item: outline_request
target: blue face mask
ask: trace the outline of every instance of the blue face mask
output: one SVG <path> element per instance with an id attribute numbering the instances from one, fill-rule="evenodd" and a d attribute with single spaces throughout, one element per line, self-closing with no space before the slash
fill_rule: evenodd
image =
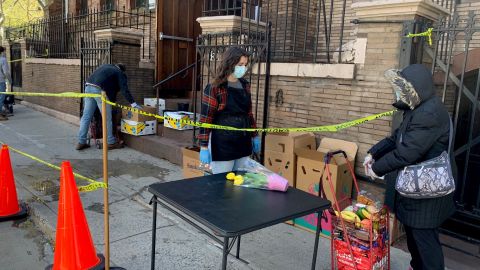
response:
<path id="1" fill-rule="evenodd" d="M 235 66 L 235 67 L 234 71 L 233 76 L 238 79 L 243 77 L 245 74 L 247 70 L 246 66 Z"/>

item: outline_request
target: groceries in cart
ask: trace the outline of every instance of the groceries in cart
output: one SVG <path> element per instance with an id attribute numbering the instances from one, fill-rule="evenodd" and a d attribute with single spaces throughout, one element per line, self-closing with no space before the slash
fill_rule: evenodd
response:
<path id="1" fill-rule="evenodd" d="M 365 191 L 360 191 L 356 201 L 339 212 L 335 210 L 335 216 L 332 223 L 332 248 L 336 269 L 351 270 L 356 270 L 389 269 L 389 247 L 388 212 L 386 208 L 383 208 L 381 202 L 376 202 L 367 196 Z M 351 255 L 353 255 L 353 261 Z"/>
<path id="2" fill-rule="evenodd" d="M 239 169 L 240 170 L 236 173 L 231 172 L 226 175 L 227 180 L 233 181 L 234 185 L 243 187 L 279 191 L 283 192 L 287 191 L 289 185 L 287 180 L 281 176 L 272 172 L 264 167 L 259 163 L 252 159 L 248 159 Z"/>

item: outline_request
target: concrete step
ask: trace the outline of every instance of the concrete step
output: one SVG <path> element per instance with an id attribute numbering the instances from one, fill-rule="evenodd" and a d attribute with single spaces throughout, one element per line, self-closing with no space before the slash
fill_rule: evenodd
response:
<path id="1" fill-rule="evenodd" d="M 143 153 L 150 155 L 157 158 L 165 159 L 173 163 L 181 166 L 183 157 L 181 149 L 188 146 L 192 146 L 191 139 L 189 142 L 177 140 L 170 138 L 153 135 L 149 136 L 134 136 L 126 134 L 122 134 L 126 145 L 131 148 Z"/>

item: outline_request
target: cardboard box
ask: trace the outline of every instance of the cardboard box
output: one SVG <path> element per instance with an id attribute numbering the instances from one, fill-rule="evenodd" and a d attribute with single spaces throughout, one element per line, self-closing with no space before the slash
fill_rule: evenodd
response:
<path id="1" fill-rule="evenodd" d="M 295 187 L 296 171 L 296 160 L 295 149 L 304 149 L 302 148 L 312 149 L 316 149 L 316 141 L 313 133 L 275 133 L 273 134 L 267 134 L 265 142 L 265 167 L 274 172 L 282 176 L 288 180 L 290 185 L 291 186 Z"/>
<path id="2" fill-rule="evenodd" d="M 134 112 L 129 110 L 123 109 L 122 112 L 122 119 L 128 120 L 130 121 L 143 122 L 156 120 L 156 118 L 152 116 L 146 116 L 137 112 Z M 155 108 L 150 107 L 146 106 L 143 106 L 141 110 L 142 111 L 147 113 L 156 114 L 156 112 Z"/>
<path id="3" fill-rule="evenodd" d="M 287 154 L 278 152 L 270 151 L 265 151 L 264 164 L 266 168 L 288 180 L 290 186 L 294 187 L 295 185 L 296 162 L 295 158 L 295 154 Z"/>
<path id="4" fill-rule="evenodd" d="M 144 98 L 144 106 L 152 107 L 155 108 L 157 104 L 157 99 L 155 98 Z M 163 115 L 163 113 L 166 108 L 166 103 L 164 99 L 158 99 L 159 104 L 158 115 Z"/>
<path id="5" fill-rule="evenodd" d="M 188 148 L 188 147 L 182 149 L 183 157 L 183 174 L 184 178 L 191 178 L 204 176 L 204 173 L 202 171 L 195 169 L 200 166 L 199 154 L 199 150 L 201 150 L 197 147 L 193 148 Z"/>
<path id="6" fill-rule="evenodd" d="M 196 119 L 194 118 L 194 114 L 190 112 L 180 111 L 170 111 L 168 112 L 164 112 L 164 116 L 165 118 L 164 123 L 164 127 L 180 130 L 186 130 L 193 129 L 193 126 L 188 125 L 184 123 L 179 122 L 183 120 L 188 121 L 198 121 L 199 117 L 198 113 Z M 167 119 L 167 117 L 169 118 L 171 119 Z"/>
<path id="7" fill-rule="evenodd" d="M 324 158 L 327 152 L 331 151 L 342 150 L 346 152 L 349 160 L 353 166 L 358 147 L 355 143 L 346 141 L 328 138 L 323 138 L 320 143 L 318 150 L 300 149 L 296 149 L 297 161 L 296 188 L 318 196 L 320 191 L 319 181 L 322 180 L 322 188 L 328 200 L 333 201 L 333 195 L 324 170 Z M 334 187 L 336 197 L 341 207 L 345 207 L 349 204 L 351 196 L 353 184 L 353 177 L 348 167 L 347 162 L 342 154 L 333 156 L 329 165 L 332 183 Z M 317 218 L 315 213 L 311 215 L 296 219 L 294 225 L 314 232 L 316 229 Z M 324 212 L 322 220 L 322 234 L 326 235 L 330 235 L 331 221 L 330 213 Z"/>
<path id="8" fill-rule="evenodd" d="M 295 149 L 301 149 L 306 148 L 314 150 L 316 146 L 316 142 L 315 137 L 312 133 L 272 133 L 267 135 L 265 141 L 265 151 L 272 151 L 281 153 L 294 154 Z"/>
<path id="9" fill-rule="evenodd" d="M 149 135 L 156 134 L 157 128 L 157 120 L 141 122 L 133 121 L 122 119 L 121 122 L 121 132 L 124 133 L 132 135 L 137 136 Z"/>

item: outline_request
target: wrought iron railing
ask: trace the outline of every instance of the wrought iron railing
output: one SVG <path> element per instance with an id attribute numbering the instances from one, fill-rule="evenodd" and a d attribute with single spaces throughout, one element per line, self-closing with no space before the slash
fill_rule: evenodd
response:
<path id="1" fill-rule="evenodd" d="M 258 32 L 257 25 L 264 29 L 267 22 L 272 23 L 271 46 L 272 60 L 284 62 L 310 62 L 319 63 L 344 62 L 342 56 L 345 43 L 346 20 L 345 19 L 347 0 L 221 0 L 204 0 L 203 16 L 220 16 L 235 15 L 241 18 L 239 30 L 241 35 L 246 32 L 246 36 L 251 36 L 250 32 Z"/>
<path id="2" fill-rule="evenodd" d="M 431 0 L 435 3 L 447 9 L 451 12 L 453 12 L 455 7 L 456 3 L 457 0 Z"/>
<path id="3" fill-rule="evenodd" d="M 141 57 L 145 59 L 152 59 L 155 50 L 154 15 L 152 10 L 144 8 L 132 10 L 106 8 L 98 9 L 94 8 L 74 14 L 50 16 L 31 23 L 18 27 L 6 29 L 6 38 L 11 41 L 21 39 L 25 39 L 27 44 L 27 52 L 29 57 L 68 58 L 80 58 L 81 41 L 83 38 L 85 46 L 91 47 L 96 43 L 94 30 L 124 27 L 138 29 L 143 31 L 144 37 L 142 41 L 142 53 Z"/>

